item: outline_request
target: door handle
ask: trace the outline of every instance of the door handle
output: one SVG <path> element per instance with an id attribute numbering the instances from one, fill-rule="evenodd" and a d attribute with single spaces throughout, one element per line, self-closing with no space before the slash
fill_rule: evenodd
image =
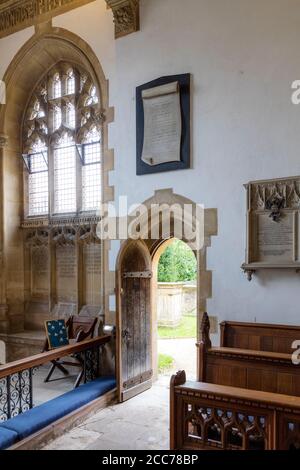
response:
<path id="1" fill-rule="evenodd" d="M 131 340 L 132 336 L 129 331 L 130 330 L 126 329 L 122 331 L 122 337 L 125 341 L 129 342 Z"/>

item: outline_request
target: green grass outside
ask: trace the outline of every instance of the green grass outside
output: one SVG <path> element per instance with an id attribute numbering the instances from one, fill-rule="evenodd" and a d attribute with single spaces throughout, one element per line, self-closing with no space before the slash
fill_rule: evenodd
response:
<path id="1" fill-rule="evenodd" d="M 171 356 L 163 354 L 159 354 L 158 359 L 158 370 L 159 374 L 166 372 L 171 369 L 174 363 L 174 359 Z"/>
<path id="2" fill-rule="evenodd" d="M 182 320 L 179 326 L 174 328 L 172 327 L 158 327 L 158 336 L 160 339 L 164 339 L 187 338 L 196 338 L 196 316 L 183 316 Z"/>

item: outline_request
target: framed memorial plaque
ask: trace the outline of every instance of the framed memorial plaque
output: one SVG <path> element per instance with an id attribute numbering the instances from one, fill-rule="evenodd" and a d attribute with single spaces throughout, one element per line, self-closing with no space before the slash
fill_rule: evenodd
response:
<path id="1" fill-rule="evenodd" d="M 242 268 L 247 274 L 250 281 L 254 272 L 263 269 L 292 269 L 300 273 L 300 177 L 282 178 L 281 179 L 258 181 L 248 183 L 245 187 L 247 191 L 247 238 L 246 261 L 242 266 Z"/>
<path id="2" fill-rule="evenodd" d="M 137 88 L 136 93 L 136 117 L 137 175 L 156 173 L 190 168 L 190 74 L 185 74 L 159 78 Z"/>

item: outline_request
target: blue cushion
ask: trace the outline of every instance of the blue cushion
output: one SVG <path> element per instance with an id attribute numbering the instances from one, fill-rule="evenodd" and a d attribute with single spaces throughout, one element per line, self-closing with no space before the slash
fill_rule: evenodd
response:
<path id="1" fill-rule="evenodd" d="M 0 425 L 0 449 L 2 450 L 7 448 L 14 444 L 18 439 L 18 435 L 17 432 L 8 429 L 2 428 Z"/>
<path id="2" fill-rule="evenodd" d="M 18 434 L 20 440 L 42 429 L 48 425 L 90 402 L 116 387 L 116 379 L 110 375 L 106 377 L 102 377 L 81 386 L 54 399 L 53 399 L 1 424 L 0 426 L 9 430 L 14 431 Z"/>

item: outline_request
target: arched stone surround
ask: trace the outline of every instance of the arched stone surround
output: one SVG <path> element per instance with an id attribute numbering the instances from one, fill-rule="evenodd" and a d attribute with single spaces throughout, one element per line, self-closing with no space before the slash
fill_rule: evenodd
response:
<path id="1" fill-rule="evenodd" d="M 40 80 L 56 63 L 63 61 L 76 65 L 86 70 L 90 75 L 98 90 L 104 116 L 103 133 L 103 144 L 102 201 L 107 202 L 114 200 L 114 188 L 109 185 L 109 173 L 114 167 L 114 152 L 108 148 L 108 126 L 114 119 L 114 109 L 109 106 L 109 87 L 100 63 L 95 54 L 86 42 L 76 35 L 64 29 L 52 27 L 51 22 L 37 26 L 35 34 L 23 46 L 14 58 L 7 70 L 3 79 L 6 84 L 7 97 L 5 105 L 0 105 L 0 174 L 1 178 L 0 183 L 1 196 L 0 217 L 1 224 L 0 243 L 0 332 L 7 333 L 22 331 L 24 324 L 24 310 L 26 302 L 26 254 L 24 248 L 24 228 L 35 228 L 40 224 L 23 219 L 23 165 L 21 156 L 22 150 L 22 130 L 23 114 L 31 95 L 32 91 Z M 105 310 L 105 275 L 108 271 L 107 243 L 103 242 L 101 250 L 102 287 L 101 294 L 103 314 Z"/>
<path id="2" fill-rule="evenodd" d="M 204 244 L 203 248 L 197 251 L 193 250 L 197 261 L 198 270 L 197 273 L 197 343 L 199 344 L 201 339 L 200 330 L 201 322 L 203 314 L 207 309 L 207 300 L 212 297 L 212 272 L 207 269 L 207 250 L 211 245 L 211 237 L 217 235 L 218 231 L 217 209 L 204 209 Z M 166 247 L 166 244 L 170 238 L 167 239 L 163 237 L 158 240 L 151 240 L 150 224 L 146 223 L 144 228 L 141 226 L 140 230 L 143 240 L 148 248 L 152 261 L 152 269 L 153 273 L 152 284 L 152 297 L 151 301 L 152 309 L 152 325 L 156 325 L 155 317 L 156 313 L 154 297 L 157 280 L 157 266 L 160 256 Z M 154 195 L 142 204 L 148 208 L 148 221 L 150 217 L 150 209 L 153 204 L 160 204 L 177 205 L 183 208 L 186 203 L 195 206 L 194 202 L 180 195 L 174 193 L 172 189 L 163 189 L 155 191 Z M 116 271 L 110 274 L 110 278 L 115 278 L 116 284 L 111 287 L 110 294 L 116 293 L 117 297 L 116 301 L 117 309 L 116 315 L 118 327 L 120 323 L 120 303 L 118 297 L 118 281 L 120 274 L 121 261 L 131 244 L 136 241 L 126 240 L 121 243 L 118 259 L 116 263 Z M 157 358 L 156 347 L 156 338 L 154 330 L 152 328 L 152 352 L 153 370 L 156 371 L 156 362 Z M 188 245 L 190 241 L 183 239 Z M 129 224 L 131 219 L 129 216 L 128 222 Z"/>

